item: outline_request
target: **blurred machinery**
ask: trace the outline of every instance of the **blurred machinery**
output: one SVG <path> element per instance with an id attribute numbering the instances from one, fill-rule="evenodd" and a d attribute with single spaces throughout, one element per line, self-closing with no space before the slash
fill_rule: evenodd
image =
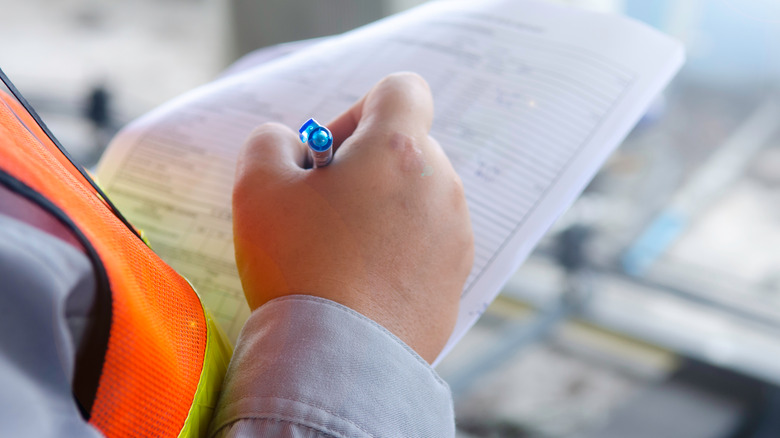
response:
<path id="1" fill-rule="evenodd" d="M 625 12 L 682 38 L 688 47 L 689 62 L 677 80 L 616 153 L 577 202 L 510 281 L 492 312 L 499 321 L 484 324 L 496 340 L 479 342 L 458 367 L 444 362 L 441 370 L 461 398 L 458 402 L 465 436 L 703 437 L 778 437 L 780 358 L 780 210 L 780 104 L 778 100 L 778 58 L 772 49 L 780 39 L 780 9 L 775 2 L 756 0 L 744 2 L 646 2 L 628 0 L 622 3 Z M 587 324 L 669 352 L 648 376 L 616 371 L 607 378 L 627 391 L 618 397 L 606 387 L 588 402 L 612 407 L 614 413 L 608 420 L 595 415 L 586 420 L 570 409 L 555 422 L 528 414 L 526 391 L 536 394 L 528 381 L 511 396 L 505 394 L 521 363 L 533 363 L 540 350 L 561 344 L 559 332 Z M 544 387 L 554 393 L 575 371 L 545 377 L 545 369 L 555 361 L 549 358 L 545 365 L 525 370 L 545 380 Z M 481 409 L 487 388 L 514 408 Z M 597 358 L 603 368 L 636 354 L 624 349 Z M 531 307 L 521 319 L 502 316 L 508 301 Z M 590 230 L 587 245 L 573 246 L 565 244 L 584 229 Z M 589 293 L 576 295 L 576 306 L 569 306 L 573 281 Z M 571 268 L 585 259 L 586 277 Z M 597 382 L 604 377 L 593 371 L 587 381 Z M 539 410 L 555 409 L 544 404 Z"/>

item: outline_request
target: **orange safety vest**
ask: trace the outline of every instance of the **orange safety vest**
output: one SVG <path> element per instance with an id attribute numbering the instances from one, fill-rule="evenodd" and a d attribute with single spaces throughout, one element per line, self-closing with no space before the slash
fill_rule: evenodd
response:
<path id="1" fill-rule="evenodd" d="M 32 115 L 16 100 L 0 91 L 0 187 L 34 204 L 68 228 L 93 263 L 97 277 L 96 314 L 91 331 L 85 338 L 85 353 L 77 357 L 74 381 L 74 395 L 88 421 L 108 437 L 164 437 L 205 435 L 231 353 L 230 345 L 207 312 L 190 284 L 157 256 L 113 208 L 83 171 L 74 166 Z"/>

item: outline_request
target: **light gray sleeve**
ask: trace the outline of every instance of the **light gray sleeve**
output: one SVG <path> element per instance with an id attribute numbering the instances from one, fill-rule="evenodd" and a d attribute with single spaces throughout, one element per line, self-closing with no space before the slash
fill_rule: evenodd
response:
<path id="1" fill-rule="evenodd" d="M 100 433 L 84 421 L 77 409 L 71 390 L 74 366 L 75 344 L 69 325 L 80 326 L 87 317 L 95 291 L 93 268 L 86 256 L 70 245 L 33 227 L 0 214 L 0 435 L 12 437 L 100 437 Z"/>
<path id="2" fill-rule="evenodd" d="M 453 437 L 455 433 L 451 394 L 448 387 L 425 361 L 395 336 L 373 321 L 348 308 L 331 301 L 314 297 L 299 295 L 273 300 L 253 312 L 240 335 L 211 429 L 211 436 L 222 438 L 266 436 L 299 437 Z"/>
<path id="3" fill-rule="evenodd" d="M 429 365 L 392 334 L 369 319 L 337 303 L 312 297 L 297 296 L 274 300 L 253 313 L 241 334 L 212 426 L 214 436 L 347 437 L 454 437 L 454 424 L 450 391 Z M 95 288 L 92 266 L 84 254 L 56 238 L 16 220 L 0 215 L 0 389 L 0 428 L 3 436 L 69 437 L 99 437 L 100 433 L 85 422 L 78 412 L 71 391 L 75 352 L 74 329 L 87 317 Z"/>

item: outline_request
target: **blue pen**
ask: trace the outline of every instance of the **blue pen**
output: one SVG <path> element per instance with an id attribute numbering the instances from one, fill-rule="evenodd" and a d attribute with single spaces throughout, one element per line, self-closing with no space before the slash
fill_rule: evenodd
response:
<path id="1" fill-rule="evenodd" d="M 302 142 L 308 144 L 314 168 L 327 166 L 331 162 L 333 154 L 333 147 L 332 149 L 333 138 L 331 132 L 325 127 L 321 125 L 313 119 L 310 119 L 303 124 L 299 130 L 299 136 Z"/>

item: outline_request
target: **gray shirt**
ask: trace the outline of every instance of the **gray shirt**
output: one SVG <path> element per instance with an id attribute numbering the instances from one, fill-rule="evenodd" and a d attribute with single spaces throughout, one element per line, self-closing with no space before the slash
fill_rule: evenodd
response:
<path id="1" fill-rule="evenodd" d="M 429 365 L 399 339 L 373 321 L 333 301 L 300 295 L 276 299 L 253 312 L 240 335 L 209 434 L 218 437 L 253 436 L 332 437 L 454 437 L 454 420 L 450 390 Z M 85 321 L 89 317 L 95 292 L 94 277 L 89 260 L 78 250 L 59 239 L 6 216 L 0 215 L 0 389 L 0 436 L 69 437 L 97 437 L 101 434 L 81 418 L 71 391 L 75 354 Z"/>

